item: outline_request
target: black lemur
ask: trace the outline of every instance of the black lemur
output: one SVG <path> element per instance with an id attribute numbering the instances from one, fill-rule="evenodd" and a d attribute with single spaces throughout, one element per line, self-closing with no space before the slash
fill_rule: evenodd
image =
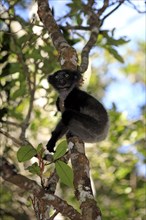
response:
<path id="1" fill-rule="evenodd" d="M 82 75 L 77 71 L 73 71 L 64 69 L 66 70 L 60 70 L 49 76 L 48 79 L 49 83 L 56 89 L 59 94 L 56 104 L 58 110 L 62 112 L 62 117 L 61 119 L 52 133 L 52 135 L 46 146 L 49 152 L 54 152 L 54 148 L 57 141 L 59 139 L 64 135 L 67 134 L 78 136 L 80 138 L 85 142 L 90 143 L 97 142 L 103 140 L 107 136 L 109 124 L 108 115 L 105 109 L 101 103 L 93 97 L 87 93 L 79 89 L 79 85 L 82 79 Z"/>

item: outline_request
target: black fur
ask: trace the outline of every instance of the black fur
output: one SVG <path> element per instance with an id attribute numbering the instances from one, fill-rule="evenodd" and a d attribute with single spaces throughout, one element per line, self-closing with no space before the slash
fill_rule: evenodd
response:
<path id="1" fill-rule="evenodd" d="M 106 111 L 102 104 L 97 100 L 93 97 L 87 93 L 79 89 L 79 83 L 81 76 L 77 71 L 65 70 L 60 70 L 51 75 L 48 79 L 49 83 L 58 91 L 59 95 L 56 103 L 58 110 L 62 112 L 62 118 L 57 125 L 55 129 L 52 133 L 51 137 L 47 144 L 47 148 L 50 152 L 54 152 L 54 148 L 57 141 L 59 139 L 66 134 L 71 134 L 79 137 L 85 142 L 90 142 L 88 143 L 97 142 L 103 140 L 107 136 L 109 124 L 108 116 Z"/>

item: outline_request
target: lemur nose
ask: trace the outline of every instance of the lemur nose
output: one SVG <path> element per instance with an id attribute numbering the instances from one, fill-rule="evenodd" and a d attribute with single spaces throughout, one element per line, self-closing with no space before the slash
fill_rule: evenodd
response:
<path id="1" fill-rule="evenodd" d="M 66 80 L 62 79 L 60 79 L 60 83 L 61 85 L 65 85 L 66 84 Z"/>

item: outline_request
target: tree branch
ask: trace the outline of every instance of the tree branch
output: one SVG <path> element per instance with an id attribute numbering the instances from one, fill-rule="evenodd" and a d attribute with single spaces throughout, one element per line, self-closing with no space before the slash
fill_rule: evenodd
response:
<path id="1" fill-rule="evenodd" d="M 56 172 L 56 170 L 54 170 L 54 171 L 47 180 L 46 184 L 45 185 L 45 189 L 46 189 L 48 193 L 54 194 L 56 189 L 57 184 L 59 180 L 59 178 Z M 70 158 L 70 153 L 69 151 L 64 155 L 62 155 L 64 156 L 59 159 L 67 164 Z"/>
<path id="2" fill-rule="evenodd" d="M 71 206 L 65 201 L 61 199 L 55 195 L 51 194 L 49 194 L 34 181 L 29 179 L 26 177 L 19 174 L 17 174 L 15 167 L 11 164 L 3 157 L 1 157 L 0 160 L 0 172 L 3 179 L 9 182 L 14 184 L 25 191 L 30 193 L 34 195 L 38 200 L 40 202 L 39 205 L 42 209 L 43 211 L 47 209 L 48 207 L 46 206 L 50 206 L 52 205 L 56 211 L 61 213 L 65 216 L 70 218 L 72 220 L 76 219 L 80 220 L 82 219 L 80 214 Z"/>
<path id="3" fill-rule="evenodd" d="M 69 30 L 81 30 L 90 31 L 90 26 L 85 26 L 77 25 L 73 26 L 69 24 L 68 24 L 65 26 L 60 25 L 58 26 L 62 29 Z"/>
<path id="4" fill-rule="evenodd" d="M 104 0 L 103 6 L 98 10 L 98 16 L 101 16 L 105 10 L 106 10 L 109 5 L 109 0 Z"/>
<path id="5" fill-rule="evenodd" d="M 90 30 L 91 32 L 90 37 L 88 41 L 84 47 L 81 53 L 81 62 L 80 67 L 79 69 L 81 73 L 85 72 L 86 71 L 88 67 L 89 55 L 90 51 L 95 44 L 96 43 L 99 32 L 100 23 L 99 16 L 98 14 L 94 13 L 94 9 L 93 11 L 92 7 L 94 3 L 94 1 L 90 1 L 86 4 L 88 5 L 83 5 L 84 10 L 85 12 L 88 16 L 89 17 L 88 22 L 90 26 Z"/>
<path id="6" fill-rule="evenodd" d="M 7 132 L 4 131 L 0 129 L 0 133 L 4 135 L 6 137 L 12 140 L 17 146 L 21 146 L 22 142 L 19 140 L 13 137 Z"/>
<path id="7" fill-rule="evenodd" d="M 57 25 L 55 20 L 53 16 L 47 0 L 37 0 L 38 2 L 38 14 L 45 27 L 46 27 L 52 39 L 52 41 L 55 47 L 59 54 L 59 61 L 63 69 L 71 69 L 76 70 L 77 68 L 77 63 L 78 61 L 77 54 L 74 48 L 71 47 L 65 39 L 63 35 L 59 29 L 58 25 Z"/>
<path id="8" fill-rule="evenodd" d="M 80 206 L 82 213 L 83 220 L 96 219 L 100 220 L 101 218 L 101 213 L 99 208 L 98 207 L 94 198 L 91 186 L 89 170 L 90 170 L 89 166 L 89 162 L 86 156 L 85 155 L 85 148 L 83 142 L 81 141 L 76 137 L 71 137 L 73 138 L 69 138 L 69 146 L 71 153 L 71 161 L 73 169 L 74 177 L 74 185 L 76 198 L 77 198 L 80 204 Z"/>
<path id="9" fill-rule="evenodd" d="M 112 10 L 108 13 L 102 18 L 103 13 L 107 10 L 106 9 L 110 7 L 111 5 L 108 3 L 111 1 L 107 0 L 104 0 L 103 5 L 98 11 L 96 14 L 95 11 L 93 8 L 94 2 L 95 4 L 94 0 L 90 0 L 92 1 L 87 1 L 89 2 L 85 5 L 83 5 L 83 9 L 84 11 L 88 16 L 88 21 L 90 28 L 90 32 L 91 30 L 90 36 L 88 41 L 84 47 L 81 53 L 81 64 L 79 69 L 81 73 L 85 72 L 87 70 L 88 66 L 89 54 L 91 50 L 96 43 L 97 41 L 98 35 L 101 31 L 100 32 L 100 27 L 102 26 L 105 19 L 109 16 L 123 4 L 125 0 L 120 0 L 118 5 Z M 114 4 L 116 3 L 112 3 L 112 5 Z"/>
<path id="10" fill-rule="evenodd" d="M 0 133 L 6 137 L 13 141 L 14 144 L 18 147 L 19 147 L 27 145 L 31 145 L 32 147 L 32 145 L 27 139 L 21 140 L 22 139 L 17 139 L 12 136 L 7 132 L 6 132 L 1 129 L 0 128 Z M 49 154 L 48 157 L 49 159 Z M 50 159 L 51 161 L 51 156 Z"/>
<path id="11" fill-rule="evenodd" d="M 22 126 L 18 123 L 11 121 L 6 120 L 5 122 L 5 120 L 1 120 L 1 121 L 3 124 L 7 124 L 18 127 L 20 127 Z"/>

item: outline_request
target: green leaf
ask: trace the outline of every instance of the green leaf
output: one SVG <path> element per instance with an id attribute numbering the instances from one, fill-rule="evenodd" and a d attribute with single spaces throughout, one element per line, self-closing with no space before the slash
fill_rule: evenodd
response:
<path id="1" fill-rule="evenodd" d="M 119 56 L 119 54 L 116 49 L 115 49 L 111 47 L 107 48 L 107 49 L 109 52 L 111 54 L 119 61 L 122 63 L 124 63 L 124 60 L 120 54 Z"/>
<path id="2" fill-rule="evenodd" d="M 43 148 L 43 144 L 41 142 L 37 147 L 36 151 L 38 152 L 36 153 L 41 153 L 41 152 Z"/>
<path id="3" fill-rule="evenodd" d="M 106 37 L 106 45 L 110 45 L 117 46 L 125 44 L 129 42 L 129 41 L 130 40 L 125 37 L 121 37 L 118 39 L 113 38 L 115 37 L 108 35 L 110 34 L 109 31 L 103 31 L 102 34 L 105 39 Z"/>
<path id="4" fill-rule="evenodd" d="M 23 119 L 23 115 L 21 111 L 21 113 L 17 111 L 17 108 L 12 107 L 14 108 L 8 110 L 10 111 L 8 112 L 10 117 L 13 117 L 18 119 L 16 120 L 21 120 L 22 122 Z"/>
<path id="5" fill-rule="evenodd" d="M 77 14 L 77 21 L 78 25 L 81 25 L 83 20 L 82 19 L 80 14 Z"/>
<path id="6" fill-rule="evenodd" d="M 17 62 L 13 62 L 15 63 L 10 63 L 10 74 L 14 74 L 19 72 L 17 71 L 21 72 L 21 64 Z"/>
<path id="7" fill-rule="evenodd" d="M 37 152 L 35 148 L 34 148 L 30 145 L 25 145 L 27 146 L 22 146 L 17 152 L 17 157 L 19 162 L 24 162 L 31 159 L 32 157 L 36 155 Z"/>
<path id="8" fill-rule="evenodd" d="M 26 169 L 30 172 L 30 173 L 35 174 L 39 176 L 40 174 L 40 168 L 37 162 L 34 163 Z"/>
<path id="9" fill-rule="evenodd" d="M 123 167 L 125 168 L 121 168 L 115 173 L 117 174 L 115 174 L 118 179 L 122 179 L 126 177 L 125 176 L 131 172 L 130 168 L 129 168 Z"/>
<path id="10" fill-rule="evenodd" d="M 17 39 L 19 43 L 19 45 L 23 45 L 22 44 L 27 42 L 28 40 L 28 36 L 30 35 L 25 35 L 27 34 L 24 35 L 21 37 Z"/>
<path id="11" fill-rule="evenodd" d="M 42 57 L 40 53 L 40 50 L 33 48 L 34 49 L 30 49 L 28 54 L 26 54 L 27 59 L 28 58 L 32 58 L 33 56 L 33 59 L 38 60 L 38 59 L 42 59 Z"/>
<path id="12" fill-rule="evenodd" d="M 73 185 L 73 172 L 71 168 L 65 163 L 59 160 L 57 160 L 55 164 L 56 171 L 61 181 L 62 182 L 66 185 L 72 187 Z"/>
<path id="13" fill-rule="evenodd" d="M 57 159 L 62 157 L 66 152 L 67 148 L 67 143 L 65 140 L 61 142 L 57 147 L 56 152 L 55 151 L 53 158 L 54 156 L 54 160 L 58 160 Z"/>
<path id="14" fill-rule="evenodd" d="M 26 90 L 25 87 L 22 86 L 12 94 L 12 99 L 15 100 L 16 98 L 24 96 L 26 94 Z"/>

